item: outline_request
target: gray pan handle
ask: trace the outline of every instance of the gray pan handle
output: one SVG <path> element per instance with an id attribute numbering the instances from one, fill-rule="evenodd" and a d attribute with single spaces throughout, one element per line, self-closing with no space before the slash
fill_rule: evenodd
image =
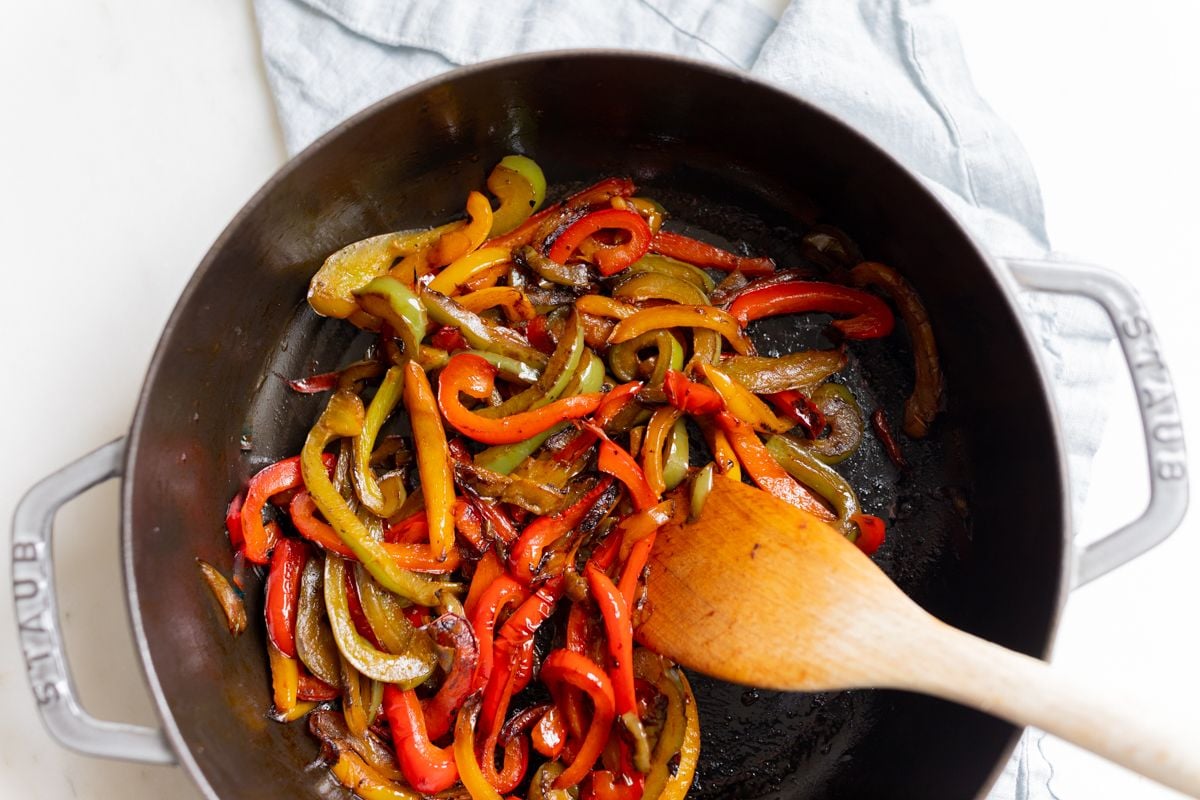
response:
<path id="1" fill-rule="evenodd" d="M 1165 540 L 1181 523 L 1188 505 L 1188 483 L 1185 446 L 1177 398 L 1168 368 L 1163 361 L 1160 345 L 1143 303 L 1132 286 L 1119 275 L 1091 265 L 1010 259 L 1005 261 L 1021 285 L 1034 290 L 1079 295 L 1095 301 L 1103 307 L 1116 331 L 1138 401 L 1148 459 L 1150 496 L 1146 509 L 1136 520 L 1089 545 L 1078 554 L 1074 585 L 1082 585 L 1128 562 Z"/>
<path id="2" fill-rule="evenodd" d="M 107 444 L 50 475 L 31 488 L 16 506 L 12 531 L 12 584 L 20 644 L 30 684 L 45 726 L 58 743 L 83 754 L 153 764 L 174 764 L 175 756 L 162 732 L 148 727 L 102 721 L 91 716 L 80 706 L 66 660 L 60 628 L 51 543 L 55 516 L 60 506 L 92 487 L 121 475 L 126 443 L 123 437 Z"/>

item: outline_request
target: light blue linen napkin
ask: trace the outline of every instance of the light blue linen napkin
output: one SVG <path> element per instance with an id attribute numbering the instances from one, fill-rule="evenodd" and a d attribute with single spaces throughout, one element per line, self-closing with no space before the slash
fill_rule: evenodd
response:
<path id="1" fill-rule="evenodd" d="M 823 106 L 859 129 L 920 175 L 992 254 L 1040 258 L 1049 251 L 1037 178 L 1017 138 L 980 97 L 971 81 L 955 28 L 934 3 L 917 0 L 791 0 L 778 21 L 747 0 L 406 0 L 255 0 L 263 53 L 288 149 L 292 154 L 353 113 L 399 89 L 459 66 L 522 52 L 581 47 L 606 47 L 674 53 L 741 69 Z M 1053 376 L 1067 446 L 1076 518 L 1085 495 L 1090 462 L 1099 444 L 1111 380 L 1107 366 L 1113 335 L 1098 309 L 1074 299 L 1026 293 L 1021 299 Z M 992 800 L 1038 800 L 1051 797 L 1051 767 L 1041 754 L 1041 732 L 1029 731 L 991 795 Z"/>

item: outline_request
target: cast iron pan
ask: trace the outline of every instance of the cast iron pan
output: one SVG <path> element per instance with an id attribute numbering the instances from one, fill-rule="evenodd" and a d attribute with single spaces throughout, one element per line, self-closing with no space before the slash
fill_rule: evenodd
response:
<path id="1" fill-rule="evenodd" d="M 912 177 L 851 129 L 799 100 L 734 74 L 676 59 L 617 53 L 566 53 L 514 59 L 458 73 L 395 96 L 352 120 L 297 158 L 248 205 L 208 254 L 179 303 L 154 357 L 133 426 L 124 501 L 128 579 L 134 626 L 168 734 L 188 769 L 211 798 L 342 797 L 348 793 L 313 763 L 319 749 L 301 722 L 287 727 L 268 720 L 269 686 L 261 621 L 234 641 L 195 569 L 196 556 L 227 568 L 231 558 L 221 519 L 226 502 L 259 467 L 297 451 L 325 399 L 292 394 L 284 380 L 340 366 L 353 355 L 355 331 L 344 323 L 320 319 L 303 302 L 308 279 L 328 254 L 346 243 L 386 231 L 432 225 L 461 214 L 464 198 L 503 154 L 520 151 L 536 158 L 551 179 L 570 186 L 613 174 L 630 175 L 674 214 L 673 225 L 790 266 L 804 266 L 799 237 L 815 222 L 833 223 L 848 231 L 868 257 L 895 265 L 920 290 L 934 324 L 948 382 L 946 412 L 927 441 L 901 440 L 911 467 L 899 475 L 872 436 L 841 469 L 857 488 L 866 510 L 893 521 L 877 561 L 922 605 L 951 624 L 1035 656 L 1047 652 L 1063 589 L 1065 502 L 1047 397 L 1019 322 L 990 267 L 948 215 Z M 694 676 L 703 730 L 701 769 L 690 796 L 701 798 L 969 798 L 987 788 L 1014 742 L 1014 728 L 983 715 L 928 698 L 883 690 L 803 695 L 758 691 Z M 882 342 L 854 343 L 846 378 L 866 411 L 882 405 L 897 427 L 912 380 L 911 356 L 903 332 Z M 766 354 L 822 343 L 824 320 L 758 322 L 752 334 Z M 247 608 L 261 609 L 260 586 L 254 581 L 247 592 Z"/>

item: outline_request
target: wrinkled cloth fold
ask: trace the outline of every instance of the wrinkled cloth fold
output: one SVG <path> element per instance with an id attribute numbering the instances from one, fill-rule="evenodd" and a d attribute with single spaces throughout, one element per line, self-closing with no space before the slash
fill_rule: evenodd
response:
<path id="1" fill-rule="evenodd" d="M 867 135 L 920 176 L 988 251 L 996 256 L 1046 257 L 1050 249 L 1036 175 L 1016 135 L 988 106 L 972 84 L 956 30 L 935 3 L 918 0 L 793 0 L 777 20 L 749 0 L 495 0 L 484 4 L 463 0 L 254 0 L 264 58 L 289 152 L 295 153 L 348 116 L 395 91 L 459 66 L 523 52 L 583 47 L 617 48 L 672 53 L 740 69 L 818 104 Z M 1113 335 L 1101 312 L 1088 302 L 1070 297 L 1023 293 L 1019 300 L 1054 385 L 1072 478 L 1072 498 L 1076 519 L 1086 493 L 1089 468 L 1103 432 L 1106 399 L 1111 391 L 1110 363 Z M 1041 754 L 1041 732 L 1028 731 L 990 796 L 996 800 L 1050 798 L 1051 767 Z"/>

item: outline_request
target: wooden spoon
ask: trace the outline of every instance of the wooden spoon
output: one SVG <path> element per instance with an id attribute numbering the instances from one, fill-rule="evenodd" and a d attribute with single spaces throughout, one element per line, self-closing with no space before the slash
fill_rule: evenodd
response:
<path id="1" fill-rule="evenodd" d="M 758 489 L 718 477 L 696 523 L 666 526 L 657 535 L 647 580 L 650 614 L 637 633 L 640 642 L 696 670 L 732 682 L 780 690 L 819 691 L 874 687 L 916 691 L 967 705 L 1022 726 L 1034 725 L 1175 789 L 1200 798 L 1200 742 L 1137 713 L 1101 702 L 1100 696 L 1040 661 L 947 626 L 918 607 L 859 549 L 826 524 Z"/>

